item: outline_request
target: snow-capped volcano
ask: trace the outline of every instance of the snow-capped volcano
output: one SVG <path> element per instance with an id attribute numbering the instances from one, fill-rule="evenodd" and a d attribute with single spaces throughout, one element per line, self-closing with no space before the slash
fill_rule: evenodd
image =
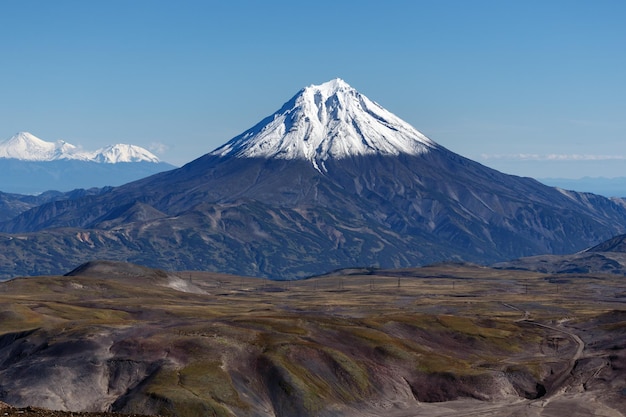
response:
<path id="1" fill-rule="evenodd" d="M 135 145 L 121 144 L 112 145 L 93 151 L 85 151 L 73 145 L 61 140 L 54 142 L 47 142 L 27 132 L 20 132 L 0 143 L 0 158 L 15 159 L 25 161 L 35 161 L 78 160 L 105 163 L 134 162 L 148 162 L 159 163 L 159 158 L 145 149 Z"/>
<path id="2" fill-rule="evenodd" d="M 106 257 L 139 263 L 146 262 L 167 270 L 208 270 L 246 275 L 292 279 L 325 273 L 330 270 L 360 266 L 387 268 L 411 267 L 442 261 L 465 261 L 483 264 L 545 253 L 573 253 L 626 231 L 626 209 L 616 201 L 601 197 L 553 189 L 534 180 L 503 174 L 455 153 L 435 143 L 338 79 L 302 90 L 274 114 L 211 153 L 203 155 L 178 169 L 146 176 L 98 194 L 44 204 L 0 224 L 1 233 L 30 233 L 28 241 L 0 239 L 0 254 L 10 261 L 19 258 L 22 262 L 0 262 L 0 275 L 33 274 L 57 274 L 87 260 Z M 109 182 L 106 171 L 146 164 L 91 164 L 87 170 L 80 161 L 60 161 L 49 166 L 71 163 L 83 166 L 71 173 L 82 178 L 92 172 Z M 2 164 L 11 160 L 0 159 L 0 179 L 6 178 Z M 26 177 L 20 170 L 10 183 Z M 82 236 L 92 236 L 88 246 Z M 50 256 L 51 247 L 59 256 Z"/>
<path id="3" fill-rule="evenodd" d="M 159 159 L 155 155 L 143 148 L 138 146 L 127 144 L 117 144 L 102 148 L 91 155 L 91 160 L 98 162 L 105 163 L 134 162 L 139 162 L 144 161 L 158 163 Z"/>
<path id="4" fill-rule="evenodd" d="M 44 141 L 27 132 L 20 132 L 0 144 L 0 157 L 33 161 L 44 161 L 49 160 L 62 159 L 64 154 L 70 154 L 75 151 L 75 147 L 62 141 L 55 143 Z"/>
<path id="5" fill-rule="evenodd" d="M 427 152 L 438 145 L 411 126 L 379 105 L 358 92 L 341 79 L 335 79 L 320 85 L 312 85 L 303 89 L 274 114 L 211 153 L 216 156 L 229 156 L 257 158 L 304 159 L 311 161 L 318 170 L 325 170 L 323 162 L 330 158 L 342 159 L 352 156 L 374 154 L 391 155 L 408 154 L 415 155 Z"/>
<path id="6" fill-rule="evenodd" d="M 67 191 L 82 188 L 117 186 L 174 168 L 174 166 L 160 161 L 156 156 L 141 147 L 127 144 L 118 144 L 105 147 L 95 151 L 87 151 L 64 141 L 47 142 L 27 132 L 21 132 L 0 143 L 0 192 L 23 194 L 38 194 L 48 190 Z"/>

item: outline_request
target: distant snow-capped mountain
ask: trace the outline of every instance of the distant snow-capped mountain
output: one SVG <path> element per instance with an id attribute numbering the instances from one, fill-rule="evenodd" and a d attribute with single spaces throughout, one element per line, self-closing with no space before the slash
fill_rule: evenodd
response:
<path id="1" fill-rule="evenodd" d="M 54 142 L 47 142 L 27 132 L 20 132 L 0 143 L 0 158 L 16 159 L 24 161 L 43 161 L 72 160 L 89 161 L 101 163 L 140 162 L 160 163 L 160 159 L 147 150 L 138 146 L 126 144 L 111 145 L 94 151 L 85 151 L 73 145 L 61 140 Z"/>
<path id="2" fill-rule="evenodd" d="M 64 155 L 69 155 L 76 152 L 76 147 L 61 141 L 54 143 L 44 141 L 27 132 L 19 132 L 10 138 L 0 143 L 0 158 L 7 158 L 34 161 L 48 161 L 52 160 L 63 159 Z"/>
<path id="3" fill-rule="evenodd" d="M 90 159 L 96 162 L 105 163 L 136 162 L 151 162 L 158 163 L 160 159 L 144 148 L 138 146 L 126 144 L 117 144 L 115 145 L 111 145 L 100 149 L 92 153 Z"/>
<path id="4" fill-rule="evenodd" d="M 160 161 L 156 156 L 145 149 L 135 145 L 121 144 L 112 145 L 93 151 L 86 151 L 65 141 L 47 142 L 27 132 L 21 132 L 0 143 L 0 192 L 23 194 L 38 194 L 49 190 L 68 191 L 80 188 L 86 189 L 94 187 L 117 186 L 174 168 L 174 166 Z"/>

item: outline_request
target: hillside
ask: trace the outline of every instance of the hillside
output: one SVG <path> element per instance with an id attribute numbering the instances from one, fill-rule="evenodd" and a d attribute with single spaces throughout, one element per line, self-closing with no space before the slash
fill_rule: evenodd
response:
<path id="1" fill-rule="evenodd" d="M 0 284 L 0 400 L 18 407 L 32 406 L 75 411 L 110 411 L 184 417 L 203 415 L 236 416 L 424 416 L 466 416 L 469 410 L 481 416 L 554 415 L 622 416 L 626 384 L 622 377 L 626 359 L 626 317 L 623 310 L 626 286 L 620 277 L 608 275 L 549 275 L 518 271 L 502 271 L 467 265 L 444 265 L 404 270 L 345 270 L 329 276 L 294 282 L 279 282 L 199 272 L 173 274 L 122 263 L 98 262 L 85 265 L 68 276 L 19 278 Z"/>
<path id="2" fill-rule="evenodd" d="M 497 263 L 491 266 L 498 268 L 536 271 L 546 273 L 609 273 L 613 274 L 626 275 L 626 235 L 618 235 L 587 249 L 572 254 L 556 255 L 541 255 L 521 258 L 513 260 Z"/>

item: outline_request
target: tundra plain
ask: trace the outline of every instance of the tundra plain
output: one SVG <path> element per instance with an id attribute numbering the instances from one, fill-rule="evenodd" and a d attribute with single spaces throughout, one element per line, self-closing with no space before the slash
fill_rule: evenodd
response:
<path id="1" fill-rule="evenodd" d="M 352 269 L 300 281 L 278 281 L 204 272 L 166 272 L 123 263 L 93 261 L 64 276 L 18 278 L 0 284 L 0 400 L 15 407 L 41 407 L 53 410 L 134 413 L 169 416 L 392 416 L 622 416 L 626 407 L 626 284 L 624 276 L 607 274 L 550 274 L 453 264 L 398 270 Z"/>

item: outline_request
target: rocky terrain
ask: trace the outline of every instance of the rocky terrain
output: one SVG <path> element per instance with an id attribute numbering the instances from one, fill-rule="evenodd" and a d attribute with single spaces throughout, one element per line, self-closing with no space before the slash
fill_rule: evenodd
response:
<path id="1" fill-rule="evenodd" d="M 137 414 L 125 414 L 105 412 L 81 412 L 63 411 L 51 410 L 35 407 L 25 407 L 21 408 L 13 407 L 5 403 L 0 402 L 0 415 L 8 417 L 148 417 Z"/>
<path id="2" fill-rule="evenodd" d="M 17 407 L 39 407 L 76 412 L 115 412 L 185 416 L 210 415 L 235 416 L 470 416 L 623 416 L 626 402 L 626 311 L 626 284 L 621 276 L 606 274 L 547 274 L 451 264 L 404 270 L 352 269 L 302 281 L 280 282 L 203 272 L 170 273 L 124 263 L 96 262 L 81 266 L 66 276 L 19 278 L 0 284 L 0 400 Z"/>

